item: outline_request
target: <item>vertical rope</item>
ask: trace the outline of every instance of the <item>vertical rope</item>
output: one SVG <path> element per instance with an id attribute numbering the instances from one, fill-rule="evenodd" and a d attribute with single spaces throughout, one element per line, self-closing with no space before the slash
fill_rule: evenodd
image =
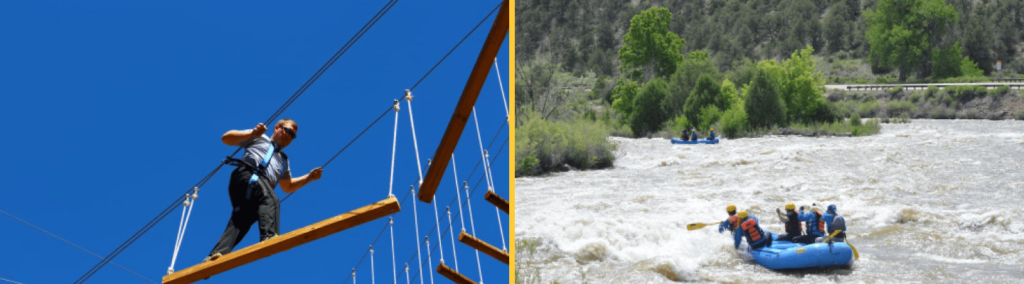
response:
<path id="1" fill-rule="evenodd" d="M 409 107 L 410 119 L 410 123 L 413 136 L 414 146 L 415 152 L 416 150 L 416 155 L 417 167 L 419 175 L 419 184 L 421 184 L 423 180 L 422 168 L 419 157 L 418 148 L 418 143 L 416 138 L 414 122 L 412 109 L 411 105 L 411 101 L 413 97 L 410 90 L 405 90 L 406 94 L 405 98 L 407 102 L 407 106 Z"/>
<path id="2" fill-rule="evenodd" d="M 391 167 L 391 173 L 389 189 L 389 197 L 393 195 L 393 185 L 394 169 L 395 153 L 397 138 L 397 129 L 398 121 L 400 110 L 400 105 L 398 100 L 395 99 L 393 109 L 395 109 L 395 118 L 393 140 L 392 156 Z"/>
<path id="3" fill-rule="evenodd" d="M 370 251 L 369 249 L 371 261 L 371 283 L 374 284 L 375 284 L 375 271 L 374 258 L 374 254 L 373 245 L 370 245 Z"/>
<path id="4" fill-rule="evenodd" d="M 494 183 L 492 178 L 489 159 L 489 155 L 487 151 L 483 149 L 482 142 L 480 135 L 480 131 L 476 112 L 474 106 L 473 114 L 474 122 L 476 126 L 477 130 L 477 134 L 479 146 L 481 150 L 483 161 L 485 177 L 488 182 L 488 191 L 494 192 Z M 504 236 L 501 219 L 497 207 L 495 207 L 496 212 L 498 220 L 498 225 L 500 233 L 502 245 L 503 250 L 508 251 Z"/>
<path id="5" fill-rule="evenodd" d="M 405 272 L 407 280 L 407 284 L 410 284 L 409 271 L 408 263 L 406 263 L 405 266 Z M 422 283 L 422 278 L 421 281 Z"/>
<path id="6" fill-rule="evenodd" d="M 507 100 L 506 99 L 503 86 L 502 79 L 503 79 L 500 74 L 500 70 L 498 65 L 497 62 L 497 58 L 495 58 L 494 62 L 496 74 L 497 74 L 498 78 L 499 88 L 500 86 L 503 102 L 505 107 L 506 117 L 507 118 L 509 117 Z"/>
<path id="7" fill-rule="evenodd" d="M 454 180 L 456 185 L 455 188 L 456 189 L 459 206 L 459 215 L 461 222 L 461 228 L 462 232 L 465 232 L 465 228 L 464 215 L 462 212 L 461 194 L 459 190 L 458 180 L 456 167 L 456 163 L 454 157 L 454 153 L 451 158 L 453 172 L 455 180 Z"/>
<path id="8" fill-rule="evenodd" d="M 389 224 L 391 240 L 391 247 L 393 274 L 393 282 L 391 283 L 395 283 L 397 284 L 397 268 L 395 264 L 394 244 L 393 229 L 393 216 L 389 218 Z"/>
<path id="9" fill-rule="evenodd" d="M 416 235 L 415 237 L 417 246 L 417 255 L 419 262 L 417 263 L 422 263 L 421 248 L 419 239 L 418 220 L 418 215 L 416 207 L 416 203 L 419 203 L 414 201 L 413 203 L 414 207 L 414 224 Z M 415 188 L 411 185 L 411 194 L 415 197 Z M 423 279 L 421 276 L 420 280 L 421 284 L 423 284 Z M 407 269 L 407 275 L 408 273 L 408 266 Z"/>
<path id="10" fill-rule="evenodd" d="M 355 270 L 357 269 L 353 267 L 351 275 L 353 280 L 353 284 L 357 284 L 356 274 Z"/>
<path id="11" fill-rule="evenodd" d="M 426 248 L 428 251 L 428 267 L 431 268 L 427 270 L 428 273 L 424 273 L 430 275 L 431 283 L 432 284 L 434 283 L 433 272 L 432 274 L 433 267 L 431 255 L 429 248 L 430 246 L 429 238 L 429 234 L 425 236 L 425 242 Z"/>
<path id="12" fill-rule="evenodd" d="M 411 101 L 413 97 L 410 90 L 407 89 L 405 99 L 406 99 L 410 117 L 410 122 L 414 144 L 414 147 L 416 155 L 417 167 L 419 175 L 417 186 L 422 185 L 423 180 L 422 167 L 418 150 L 418 142 L 417 142 Z M 429 236 L 425 236 L 425 242 L 427 243 L 428 251 L 428 263 L 432 268 L 432 256 L 429 252 Z M 438 223 L 436 203 L 432 202 L 434 205 L 435 222 Z M 431 277 L 431 284 L 434 284 L 433 273 L 430 273 Z M 443 248 L 441 251 L 441 258 L 443 263 Z M 417 229 L 418 231 L 418 219 L 417 221 Z M 440 237 L 440 233 L 438 233 L 439 239 Z M 417 230 L 417 237 L 419 234 Z"/>
<path id="13" fill-rule="evenodd" d="M 456 272 L 458 272 L 459 271 L 457 258 L 456 246 L 454 242 L 454 236 L 451 215 L 450 207 L 446 207 L 446 214 L 448 218 L 449 224 L 448 229 L 449 227 L 449 233 L 451 241 Z"/>
<path id="14" fill-rule="evenodd" d="M 470 194 L 468 184 L 465 180 L 463 184 L 465 190 L 467 194 L 466 200 L 471 222 L 471 231 L 474 237 L 476 236 L 475 229 L 475 225 L 473 219 L 473 215 L 472 211 Z M 475 251 L 478 269 L 478 271 L 480 278 L 480 283 L 482 284 L 484 282 L 483 279 L 482 268 L 481 270 L 479 255 L 479 250 L 473 250 Z"/>
<path id="15" fill-rule="evenodd" d="M 187 209 L 189 203 L 188 200 L 188 194 L 185 194 L 186 198 L 183 206 L 179 224 L 179 230 L 177 231 L 176 240 L 172 256 L 172 260 L 167 272 L 168 275 L 173 273 L 174 271 L 173 269 L 179 249 L 180 245 L 182 232 L 182 228 L 184 224 L 184 219 Z"/>
<path id="16" fill-rule="evenodd" d="M 193 194 L 191 196 L 191 203 L 189 200 L 190 195 L 186 194 L 185 198 L 183 210 L 184 218 L 184 222 L 180 224 L 180 230 L 177 238 L 173 256 L 172 257 L 172 261 L 168 269 L 168 274 L 173 273 L 173 268 L 176 262 L 176 258 L 179 252 L 181 245 L 183 242 L 183 237 L 187 229 L 187 225 L 190 218 L 191 212 L 194 207 L 194 203 L 198 197 L 197 192 L 198 194 L 199 188 L 194 186 L 193 190 Z M 185 207 L 189 208 L 187 214 L 185 212 Z"/>

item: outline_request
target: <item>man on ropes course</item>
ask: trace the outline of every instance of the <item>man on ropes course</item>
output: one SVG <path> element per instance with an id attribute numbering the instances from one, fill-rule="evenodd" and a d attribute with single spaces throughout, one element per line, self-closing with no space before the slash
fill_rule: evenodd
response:
<path id="1" fill-rule="evenodd" d="M 229 195 L 233 211 L 223 234 L 204 262 L 214 260 L 232 251 L 244 237 L 254 222 L 259 221 L 260 242 L 275 237 L 279 234 L 280 202 L 274 191 L 276 185 L 280 185 L 284 192 L 291 193 L 312 181 L 320 179 L 323 168 L 314 168 L 309 174 L 295 178 L 291 176 L 289 159 L 282 149 L 288 146 L 296 137 L 297 125 L 295 121 L 287 118 L 278 121 L 270 138 L 263 134 L 268 129 L 261 123 L 251 130 L 231 130 L 222 135 L 222 142 L 227 145 L 244 147 L 246 151 L 241 159 L 228 158 L 225 162 L 238 167 L 232 173 L 229 185 Z"/>

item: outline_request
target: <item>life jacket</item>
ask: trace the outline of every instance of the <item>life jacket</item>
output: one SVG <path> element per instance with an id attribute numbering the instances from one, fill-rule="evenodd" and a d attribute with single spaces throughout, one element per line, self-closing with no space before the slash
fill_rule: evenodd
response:
<path id="1" fill-rule="evenodd" d="M 757 221 L 753 218 L 747 218 L 746 221 L 742 221 L 741 227 L 746 237 L 751 248 L 758 248 L 764 245 L 766 240 L 765 235 L 763 231 L 759 226 Z"/>
<path id="2" fill-rule="evenodd" d="M 818 233 L 818 235 L 825 235 L 825 224 L 822 219 L 822 213 L 818 210 L 811 211 L 815 216 L 811 218 L 811 219 L 807 221 L 807 231 L 808 235 L 815 234 L 813 233 Z"/>
<path id="3" fill-rule="evenodd" d="M 790 236 L 797 236 L 802 235 L 802 222 L 800 222 L 796 212 L 788 212 L 787 215 L 788 220 L 785 224 L 785 229 L 786 233 Z"/>

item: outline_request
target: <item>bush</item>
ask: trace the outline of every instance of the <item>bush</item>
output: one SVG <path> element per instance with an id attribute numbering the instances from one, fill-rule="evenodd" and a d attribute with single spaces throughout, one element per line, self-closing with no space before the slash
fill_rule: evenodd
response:
<path id="1" fill-rule="evenodd" d="M 910 99 L 911 101 L 916 103 L 919 99 L 920 97 L 919 92 L 913 92 L 915 93 L 911 94 Z"/>
<path id="2" fill-rule="evenodd" d="M 850 125 L 853 126 L 860 126 L 861 124 L 861 117 L 858 113 L 854 113 L 850 118 Z"/>
<path id="3" fill-rule="evenodd" d="M 748 116 L 748 120 L 750 127 L 759 128 L 765 128 L 775 126 L 784 126 L 785 112 L 786 110 L 777 88 L 772 82 L 771 75 L 765 71 L 759 69 L 755 75 L 752 85 L 748 87 L 749 91 L 744 104 L 744 109 Z"/>
<path id="4" fill-rule="evenodd" d="M 1004 85 L 996 88 L 997 89 L 988 90 L 988 94 L 997 98 L 999 98 L 1005 95 L 1005 94 L 1009 93 L 1010 90 L 1008 86 Z"/>
<path id="5" fill-rule="evenodd" d="M 634 101 L 632 118 L 630 122 L 630 127 L 636 137 L 644 137 L 660 129 L 662 124 L 667 120 L 667 115 L 661 104 L 663 99 L 668 92 L 668 84 L 660 78 L 656 77 L 643 86 L 639 93 Z"/>
<path id="6" fill-rule="evenodd" d="M 743 135 L 746 129 L 748 122 L 747 114 L 744 110 L 742 105 L 735 105 L 723 114 L 720 121 L 721 123 L 720 129 L 723 136 L 729 138 L 735 138 Z"/>
<path id="7" fill-rule="evenodd" d="M 681 134 L 683 130 L 690 129 L 694 129 L 693 125 L 686 119 L 685 115 L 680 114 L 674 118 L 671 123 L 670 127 L 674 134 L 677 133 Z"/>
<path id="8" fill-rule="evenodd" d="M 896 117 L 902 114 L 913 113 L 917 111 L 918 107 L 909 101 L 890 101 L 887 105 L 887 112 L 889 117 Z"/>
<path id="9" fill-rule="evenodd" d="M 607 139 L 608 133 L 603 126 L 598 123 L 586 120 L 553 122 L 544 120 L 535 115 L 527 115 L 528 120 L 518 127 L 516 133 L 516 176 L 536 175 L 556 170 L 567 164 L 575 168 L 584 169 L 602 168 L 611 166 L 614 160 L 613 146 Z"/>
<path id="10" fill-rule="evenodd" d="M 712 105 L 702 108 L 699 116 L 701 121 L 699 127 L 698 125 L 698 130 L 703 131 L 707 131 L 715 123 L 721 118 L 722 112 L 718 108 Z"/>
<path id="11" fill-rule="evenodd" d="M 706 125 L 710 125 L 714 122 L 708 123 L 704 123 L 701 117 L 701 113 L 704 108 L 708 106 L 715 106 L 719 109 L 723 109 L 726 102 L 720 95 L 722 87 L 719 83 L 706 74 L 702 74 L 699 78 L 696 85 L 688 97 L 683 110 L 684 114 L 690 122 L 698 126 L 702 127 Z"/>

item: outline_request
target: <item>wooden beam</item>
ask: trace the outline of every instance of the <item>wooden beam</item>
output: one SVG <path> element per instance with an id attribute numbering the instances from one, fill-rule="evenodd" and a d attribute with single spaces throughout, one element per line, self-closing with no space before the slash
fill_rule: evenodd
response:
<path id="1" fill-rule="evenodd" d="M 473 281 L 467 277 L 455 271 L 443 263 L 441 263 L 437 268 L 437 272 L 447 278 L 456 283 L 463 284 L 477 284 Z"/>
<path id="2" fill-rule="evenodd" d="M 474 237 L 464 232 L 462 232 L 459 237 L 459 241 L 468 245 L 482 252 L 503 262 L 507 265 L 509 264 L 509 255 L 505 252 Z"/>
<path id="3" fill-rule="evenodd" d="M 486 200 L 505 212 L 509 215 L 509 202 L 492 191 L 488 191 L 485 195 Z"/>
<path id="4" fill-rule="evenodd" d="M 227 254 L 216 260 L 199 264 L 163 277 L 162 282 L 166 284 L 195 282 L 266 257 L 298 246 L 318 239 L 394 213 L 400 211 L 400 207 L 396 198 L 390 196 L 389 198 L 322 221 L 270 239 Z"/>
<path id="5" fill-rule="evenodd" d="M 508 32 L 509 24 L 509 1 L 505 0 L 492 26 L 459 100 L 448 126 L 434 155 L 425 178 L 420 186 L 419 199 L 424 202 L 431 203 L 440 181 L 446 170 L 450 158 L 463 132 L 468 119 L 472 113 L 475 104 L 497 54 Z"/>

